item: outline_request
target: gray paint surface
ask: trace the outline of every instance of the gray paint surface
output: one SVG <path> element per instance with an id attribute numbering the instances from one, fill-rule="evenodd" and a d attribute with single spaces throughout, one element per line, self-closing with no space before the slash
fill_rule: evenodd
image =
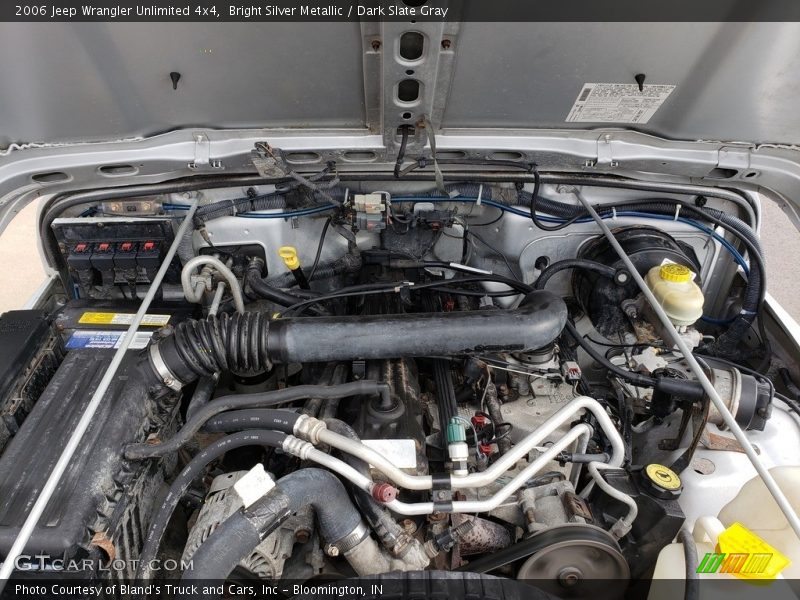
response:
<path id="1" fill-rule="evenodd" d="M 364 101 L 359 24 L 304 24 L 302 32 L 291 26 L 275 24 L 226 23 L 76 23 L 72 24 L 0 23 L 0 147 L 12 142 L 93 141 L 150 135 L 181 127 L 208 127 L 213 128 L 306 126 L 357 127 L 364 123 Z M 174 71 L 182 75 L 174 91 L 169 74 Z"/>
<path id="2" fill-rule="evenodd" d="M 149 135 L 181 127 L 249 128 L 258 127 L 310 128 L 366 127 L 364 56 L 360 23 L 0 23 L 0 148 L 11 142 L 100 140 Z M 638 129 L 669 138 L 788 143 L 800 143 L 800 123 L 794 103 L 800 90 L 800 23 L 462 23 L 454 48 L 454 72 L 443 127 L 565 128 L 565 118 L 584 82 L 633 83 L 634 74 L 646 73 L 646 83 L 676 84 L 677 88 L 651 121 Z M 183 74 L 175 92 L 169 76 L 173 70 Z M 428 40 L 428 52 L 439 52 L 439 40 Z"/>

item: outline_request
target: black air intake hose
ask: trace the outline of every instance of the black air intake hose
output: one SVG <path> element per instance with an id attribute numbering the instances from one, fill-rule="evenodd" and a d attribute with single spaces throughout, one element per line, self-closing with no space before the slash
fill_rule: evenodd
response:
<path id="1" fill-rule="evenodd" d="M 264 313 L 245 313 L 181 322 L 173 334 L 150 346 L 149 367 L 164 384 L 175 389 L 196 379 L 221 371 L 252 372 L 261 370 L 271 363 L 278 364 L 430 356 L 442 356 L 536 349 L 551 343 L 561 332 L 568 316 L 564 301 L 548 291 L 535 291 L 527 297 L 524 306 L 510 310 L 329 317 L 296 317 L 271 321 Z"/>

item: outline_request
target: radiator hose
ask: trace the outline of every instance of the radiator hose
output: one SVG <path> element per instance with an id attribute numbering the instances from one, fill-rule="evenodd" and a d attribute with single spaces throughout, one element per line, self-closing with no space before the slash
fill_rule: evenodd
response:
<path id="1" fill-rule="evenodd" d="M 437 313 L 413 313 L 389 315 L 285 318 L 271 321 L 266 314 L 257 312 L 216 316 L 203 320 L 190 320 L 180 323 L 172 334 L 151 345 L 149 351 L 149 368 L 163 385 L 176 390 L 200 377 L 206 377 L 220 371 L 257 372 L 275 364 L 454 355 L 538 349 L 554 341 L 560 334 L 567 319 L 567 309 L 563 300 L 549 291 L 532 291 L 518 309 Z"/>
<path id="2" fill-rule="evenodd" d="M 322 539 L 345 555 L 370 536 L 341 481 L 330 472 L 315 468 L 305 468 L 285 476 L 276 482 L 276 487 L 248 508 L 236 512 L 223 522 L 197 549 L 183 575 L 184 580 L 198 579 L 223 581 L 244 558 L 291 514 L 306 506 L 313 506 Z"/>

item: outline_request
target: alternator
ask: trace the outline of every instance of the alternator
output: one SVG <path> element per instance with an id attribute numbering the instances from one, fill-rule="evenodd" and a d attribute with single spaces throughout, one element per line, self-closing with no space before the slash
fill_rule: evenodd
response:
<path id="1" fill-rule="evenodd" d="M 292 554 L 294 545 L 308 540 L 313 532 L 313 512 L 309 506 L 291 516 L 276 530 L 266 537 L 263 542 L 239 565 L 261 578 L 268 579 L 281 579 L 286 561 Z M 220 475 L 213 480 L 204 504 L 190 533 L 182 557 L 182 561 L 189 561 L 203 541 L 209 537 L 221 522 L 242 507 L 242 500 L 234 489 L 234 484 L 248 472 L 241 471 Z"/>

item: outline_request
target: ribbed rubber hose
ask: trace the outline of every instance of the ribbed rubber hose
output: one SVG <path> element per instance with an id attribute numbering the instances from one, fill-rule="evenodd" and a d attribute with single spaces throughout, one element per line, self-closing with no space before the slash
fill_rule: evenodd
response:
<path id="1" fill-rule="evenodd" d="M 317 317 L 294 317 L 269 321 L 267 315 L 258 312 L 210 317 L 204 320 L 186 320 L 177 325 L 173 334 L 158 341 L 150 350 L 150 366 L 154 377 L 163 381 L 168 370 L 168 379 L 184 385 L 200 377 L 209 376 L 219 371 L 253 372 L 262 370 L 271 364 L 343 361 L 357 359 L 374 359 L 483 353 L 501 348 L 519 350 L 540 348 L 552 342 L 561 332 L 568 315 L 564 300 L 546 290 L 532 291 L 519 308 L 494 311 L 470 311 Z"/>

